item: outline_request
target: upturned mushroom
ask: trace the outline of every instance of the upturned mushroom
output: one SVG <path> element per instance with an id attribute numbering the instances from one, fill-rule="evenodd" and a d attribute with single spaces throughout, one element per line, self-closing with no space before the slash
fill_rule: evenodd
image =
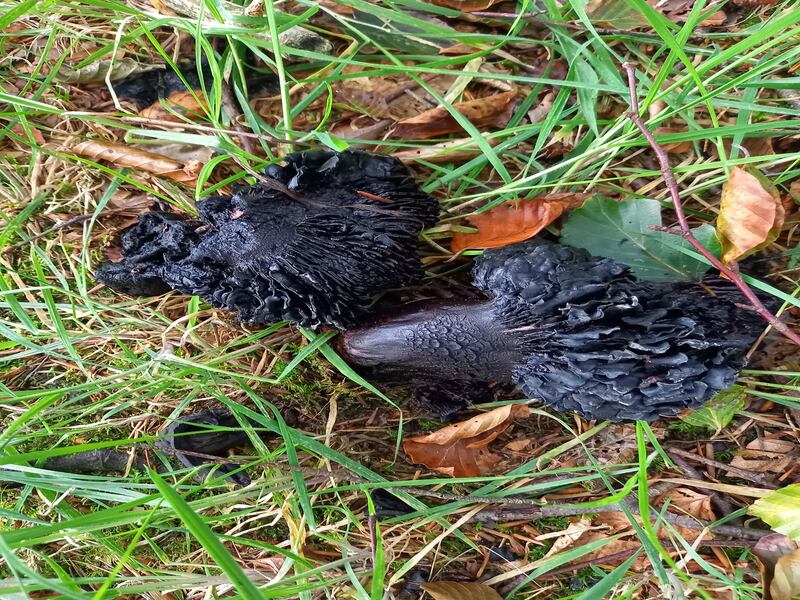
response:
<path id="1" fill-rule="evenodd" d="M 120 292 L 135 295 L 158 295 L 170 290 L 201 296 L 215 306 L 235 312 L 242 323 L 265 324 L 288 320 L 310 328 L 326 325 L 342 328 L 353 325 L 378 293 L 415 282 L 423 273 L 416 253 L 418 233 L 437 222 L 438 202 L 421 190 L 400 160 L 358 152 L 315 152 L 289 154 L 285 166 L 268 166 L 261 183 L 240 189 L 232 196 L 212 196 L 198 204 L 199 221 L 161 210 L 148 212 L 122 238 L 123 261 L 116 263 L 107 261 L 97 270 L 97 280 Z"/>
<path id="2" fill-rule="evenodd" d="M 757 315 L 737 307 L 734 287 L 721 282 L 710 286 L 639 282 L 626 266 L 613 260 L 589 255 L 585 250 L 535 240 L 485 252 L 476 262 L 473 273 L 474 285 L 487 295 L 483 301 L 415 304 L 402 311 L 345 332 L 338 346 L 344 358 L 355 368 L 396 379 L 436 382 L 452 389 L 468 382 L 515 383 L 529 398 L 540 399 L 559 411 L 577 411 L 589 419 L 650 420 L 700 406 L 718 391 L 731 386 L 744 363 L 747 351 L 764 327 Z"/>

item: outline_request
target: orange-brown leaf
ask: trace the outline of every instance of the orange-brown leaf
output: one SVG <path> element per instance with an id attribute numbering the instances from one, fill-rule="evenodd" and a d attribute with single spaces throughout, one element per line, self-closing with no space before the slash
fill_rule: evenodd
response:
<path id="1" fill-rule="evenodd" d="M 181 122 L 183 119 L 179 115 L 194 120 L 201 118 L 205 112 L 205 108 L 198 101 L 198 92 L 193 93 L 187 90 L 171 94 L 168 98 L 156 102 L 140 111 L 139 116 L 150 119 L 157 120 L 175 122 Z"/>
<path id="2" fill-rule="evenodd" d="M 754 252 L 775 239 L 783 226 L 784 212 L 779 195 L 773 186 L 756 176 L 738 167 L 734 167 L 722 191 L 721 205 L 716 227 L 723 252 L 722 258 L 724 263 L 729 263 Z"/>
<path id="3" fill-rule="evenodd" d="M 473 12 L 485 10 L 504 0 L 431 0 L 431 3 L 464 12 Z"/>
<path id="4" fill-rule="evenodd" d="M 462 582 L 446 581 L 439 581 L 420 584 L 420 587 L 426 592 L 435 600 L 502 600 L 502 597 L 492 588 L 485 584 L 473 582 L 466 583 Z"/>
<path id="5" fill-rule="evenodd" d="M 451 250 L 456 253 L 466 249 L 481 249 L 501 247 L 529 239 L 537 234 L 559 217 L 565 209 L 579 207 L 589 194 L 563 193 L 538 197 L 528 200 L 510 201 L 483 213 L 467 217 L 468 222 L 479 230 L 474 233 L 455 232 L 451 241 Z"/>
<path id="6" fill-rule="evenodd" d="M 96 161 L 102 160 L 120 167 L 125 167 L 164 177 L 183 183 L 194 183 L 197 177 L 200 166 L 196 161 L 184 164 L 161 155 L 152 153 L 123 144 L 118 144 L 96 140 L 88 140 L 78 144 L 71 149 L 75 154 Z"/>
<path id="7" fill-rule="evenodd" d="M 487 446 L 510 426 L 513 421 L 528 416 L 529 410 L 525 404 L 511 404 L 481 414 L 468 420 L 447 426 L 428 435 L 412 437 L 404 440 L 403 447 L 412 462 L 416 464 L 422 464 L 436 471 L 455 477 L 466 477 L 487 474 L 499 461 L 499 457 L 488 450 Z"/>
<path id="8" fill-rule="evenodd" d="M 463 115 L 478 128 L 491 126 L 504 127 L 512 115 L 516 92 L 510 91 L 469 101 L 454 104 L 453 108 Z M 397 138 L 414 139 L 426 139 L 462 131 L 462 127 L 445 107 L 428 110 L 411 118 L 399 122 L 396 127 L 393 136 Z"/>

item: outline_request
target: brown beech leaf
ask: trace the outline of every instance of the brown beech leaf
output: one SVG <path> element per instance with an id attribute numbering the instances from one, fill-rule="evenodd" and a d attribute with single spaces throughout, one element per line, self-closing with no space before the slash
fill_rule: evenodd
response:
<path id="1" fill-rule="evenodd" d="M 101 160 L 109 162 L 120 167 L 126 167 L 164 177 L 180 182 L 191 184 L 195 182 L 201 166 L 197 161 L 184 164 L 163 156 L 135 148 L 125 144 L 118 144 L 96 140 L 90 140 L 79 143 L 71 150 L 77 155 L 85 157 L 95 161 Z"/>
<path id="2" fill-rule="evenodd" d="M 660 506 L 668 500 L 671 512 L 687 515 L 708 521 L 716 520 L 711 504 L 711 497 L 687 488 L 676 488 L 665 493 L 654 500 L 654 505 Z M 695 541 L 699 535 L 704 535 L 707 540 L 710 535 L 698 529 L 692 529 L 676 525 L 676 529 L 685 540 Z M 660 534 L 666 536 L 666 532 Z"/>
<path id="3" fill-rule="evenodd" d="M 420 584 L 420 587 L 426 592 L 435 600 L 502 600 L 502 597 L 492 588 L 487 585 L 473 582 L 469 583 L 446 581 L 438 581 Z"/>
<path id="4" fill-rule="evenodd" d="M 431 0 L 432 4 L 466 12 L 473 12 L 485 10 L 503 1 L 504 0 Z"/>
<path id="5" fill-rule="evenodd" d="M 467 221 L 479 230 L 475 233 L 456 232 L 451 239 L 451 250 L 456 253 L 466 249 L 481 249 L 501 247 L 519 242 L 533 237 L 558 218 L 565 209 L 579 207 L 591 195 L 576 193 L 558 193 L 534 198 L 529 200 L 511 201 L 500 205 L 486 212 L 467 217 Z"/>
<path id="6" fill-rule="evenodd" d="M 792 464 L 796 462 L 800 456 L 800 446 L 794 441 L 782 439 L 759 437 L 748 443 L 746 447 L 738 452 L 731 462 L 731 466 L 760 473 L 773 473 L 781 475 L 787 472 Z"/>
<path id="7" fill-rule="evenodd" d="M 455 477 L 467 477 L 487 474 L 501 458 L 489 451 L 487 446 L 510 426 L 514 420 L 527 417 L 529 413 L 528 406 L 520 404 L 510 404 L 476 416 L 468 420 L 449 425 L 430 434 L 409 438 L 403 441 L 403 448 L 413 463 L 422 464 L 438 472 Z"/>
<path id="8" fill-rule="evenodd" d="M 205 107 L 198 102 L 200 92 L 193 93 L 187 90 L 171 94 L 168 98 L 156 102 L 140 111 L 139 116 L 150 119 L 173 122 L 180 122 L 183 120 L 180 115 L 191 120 L 200 120 L 205 113 Z"/>
<path id="9" fill-rule="evenodd" d="M 723 187 L 720 210 L 716 226 L 717 234 L 722 246 L 722 261 L 728 263 L 744 257 L 756 251 L 776 239 L 783 225 L 784 217 L 784 210 L 778 193 L 772 185 L 762 177 L 750 173 L 738 167 L 734 167 L 727 182 Z"/>
<path id="10" fill-rule="evenodd" d="M 463 115 L 478 128 L 490 126 L 501 127 L 505 126 L 512 114 L 516 92 L 511 91 L 454 104 L 454 108 Z M 414 117 L 403 120 L 398 123 L 393 134 L 394 138 L 417 139 L 427 139 L 461 131 L 462 128 L 446 108 L 441 107 L 428 110 Z"/>

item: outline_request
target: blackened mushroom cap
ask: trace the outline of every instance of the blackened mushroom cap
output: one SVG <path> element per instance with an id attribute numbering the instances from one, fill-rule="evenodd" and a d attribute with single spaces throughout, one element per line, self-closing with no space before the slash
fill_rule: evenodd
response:
<path id="1" fill-rule="evenodd" d="M 526 358 L 514 367 L 513 379 L 530 398 L 538 398 L 561 411 L 575 410 L 591 419 L 650 420 L 702 405 L 718 391 L 730 386 L 745 363 L 746 352 L 763 329 L 763 323 L 754 313 L 737 308 L 738 293 L 729 283 L 714 284 L 713 294 L 699 284 L 639 283 L 625 266 L 610 259 L 591 256 L 583 249 L 532 241 L 486 252 L 475 262 L 474 283 L 492 297 L 495 311 L 510 335 L 518 335 Z"/>
<path id="2" fill-rule="evenodd" d="M 260 324 L 289 320 L 309 328 L 327 324 L 341 329 L 353 324 L 375 295 L 384 290 L 413 283 L 423 274 L 416 252 L 418 233 L 437 222 L 438 203 L 421 191 L 405 166 L 397 159 L 358 152 L 331 152 L 319 151 L 287 155 L 285 166 L 272 165 L 264 172 L 268 181 L 239 189 L 232 197 L 212 196 L 198 205 L 200 220 L 183 220 L 173 215 L 147 213 L 123 239 L 123 262 L 104 264 L 97 273 L 98 280 L 117 290 L 130 293 L 160 293 L 167 288 L 204 297 L 215 306 L 235 311 L 242 322 Z"/>

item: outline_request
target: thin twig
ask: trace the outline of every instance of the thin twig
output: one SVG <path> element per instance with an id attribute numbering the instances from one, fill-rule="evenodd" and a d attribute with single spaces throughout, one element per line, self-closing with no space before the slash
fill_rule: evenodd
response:
<path id="1" fill-rule="evenodd" d="M 670 448 L 666 451 L 670 454 L 696 461 L 725 471 L 736 477 L 759 484 L 759 485 L 773 489 L 777 488 L 764 474 L 736 467 L 676 448 Z"/>
<path id="2" fill-rule="evenodd" d="M 731 268 L 725 265 L 696 239 L 692 233 L 681 203 L 678 185 L 670 166 L 666 152 L 658 143 L 639 115 L 639 107 L 636 88 L 636 77 L 634 67 L 628 63 L 624 63 L 623 67 L 627 74 L 630 97 L 631 111 L 627 114 L 648 142 L 657 157 L 680 227 L 675 233 L 686 240 L 692 246 L 739 289 L 757 313 L 775 329 L 800 347 L 800 337 L 768 310 L 754 292 L 742 279 L 735 264 Z"/>
<path id="3" fill-rule="evenodd" d="M 580 570 L 594 564 L 610 564 L 619 561 L 625 560 L 640 550 L 641 546 L 639 547 L 608 555 L 596 557 L 577 562 L 573 562 L 566 565 L 550 571 L 545 575 L 537 578 L 537 581 L 545 581 L 559 578 L 557 576 L 562 574 Z M 745 548 L 751 548 L 755 545 L 755 541 L 751 540 L 700 540 L 697 545 L 700 547 Z M 663 545 L 671 546 L 677 548 L 675 544 L 669 540 L 660 540 Z"/>
<path id="4" fill-rule="evenodd" d="M 468 521 L 503 521 L 532 520 L 545 517 L 562 516 L 574 516 L 586 514 L 616 512 L 623 511 L 622 502 L 603 506 L 589 508 L 580 506 L 552 504 L 538 508 L 524 509 L 516 507 L 509 509 L 490 509 L 484 510 L 471 517 Z M 694 529 L 708 529 L 716 534 L 732 537 L 738 539 L 759 539 L 771 531 L 724 525 L 714 525 L 710 522 L 694 517 L 666 512 L 662 515 L 664 520 L 673 525 Z M 626 507 L 634 514 L 640 514 L 634 498 L 624 501 Z"/>

